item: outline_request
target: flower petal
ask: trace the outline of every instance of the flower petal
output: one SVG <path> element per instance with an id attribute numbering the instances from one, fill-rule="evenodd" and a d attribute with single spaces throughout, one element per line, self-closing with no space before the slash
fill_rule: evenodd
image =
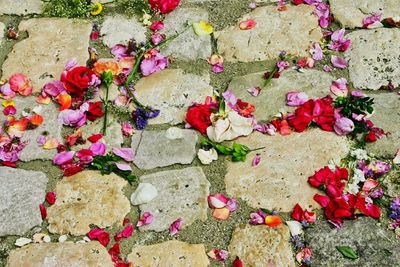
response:
<path id="1" fill-rule="evenodd" d="M 248 19 L 244 21 L 241 21 L 239 24 L 239 28 L 242 30 L 249 30 L 253 28 L 257 25 L 256 21 L 253 19 Z"/>

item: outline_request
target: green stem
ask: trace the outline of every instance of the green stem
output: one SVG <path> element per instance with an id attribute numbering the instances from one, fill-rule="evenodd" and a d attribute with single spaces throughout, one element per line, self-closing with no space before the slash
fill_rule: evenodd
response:
<path id="1" fill-rule="evenodd" d="M 267 147 L 261 147 L 254 149 L 248 151 L 251 152 L 252 152 L 264 149 L 265 148 Z"/>
<path id="2" fill-rule="evenodd" d="M 264 83 L 263 89 L 264 88 L 270 83 L 270 82 L 273 78 L 276 73 L 278 72 L 278 68 L 275 66 L 273 70 L 270 74 L 268 78 Z"/>
<path id="3" fill-rule="evenodd" d="M 103 125 L 103 135 L 106 135 L 107 127 L 107 123 L 108 109 L 109 93 L 109 86 L 110 85 L 106 84 L 106 96 L 105 101 L 102 102 L 105 104 L 105 111 Z"/>

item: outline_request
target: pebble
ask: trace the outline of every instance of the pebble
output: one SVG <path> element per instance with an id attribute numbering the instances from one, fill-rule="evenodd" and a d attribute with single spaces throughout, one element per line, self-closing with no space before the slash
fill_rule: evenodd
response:
<path id="1" fill-rule="evenodd" d="M 22 247 L 32 242 L 32 239 L 27 238 L 23 237 L 22 238 L 18 238 L 15 242 L 15 245 L 19 247 Z"/>

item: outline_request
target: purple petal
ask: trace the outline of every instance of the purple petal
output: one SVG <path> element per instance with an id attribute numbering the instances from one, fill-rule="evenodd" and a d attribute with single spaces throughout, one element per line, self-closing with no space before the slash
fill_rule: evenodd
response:
<path id="1" fill-rule="evenodd" d="M 331 57 L 331 63 L 332 63 L 334 67 L 341 69 L 343 69 L 347 68 L 348 64 L 346 60 L 343 58 L 339 56 L 333 55 Z"/>
<path id="2" fill-rule="evenodd" d="M 94 156 L 96 156 L 101 155 L 101 156 L 105 155 L 106 151 L 106 145 L 104 143 L 100 142 L 95 142 L 97 143 L 93 143 L 90 147 L 90 148 L 88 149 L 92 151 Z"/>
<path id="3" fill-rule="evenodd" d="M 73 59 L 68 60 L 67 64 L 66 62 L 65 70 L 68 71 L 75 67 L 77 64 L 78 63 L 76 58 L 71 58 Z"/>
<path id="4" fill-rule="evenodd" d="M 112 150 L 114 154 L 122 158 L 126 161 L 129 162 L 133 161 L 134 157 L 134 152 L 132 148 L 113 148 Z"/>
<path id="5" fill-rule="evenodd" d="M 257 153 L 253 159 L 252 162 L 252 166 L 255 167 L 259 165 L 261 160 L 261 155 Z"/>

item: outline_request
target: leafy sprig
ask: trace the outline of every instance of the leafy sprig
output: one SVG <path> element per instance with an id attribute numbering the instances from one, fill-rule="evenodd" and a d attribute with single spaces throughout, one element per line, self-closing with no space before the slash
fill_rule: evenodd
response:
<path id="1" fill-rule="evenodd" d="M 211 141 L 207 139 L 203 139 L 200 143 L 201 146 L 212 147 L 220 154 L 225 155 L 231 155 L 232 157 L 232 161 L 235 162 L 242 161 L 243 163 L 246 159 L 246 157 L 250 152 L 262 149 L 264 148 L 260 148 L 254 149 L 253 150 L 246 146 L 241 144 L 235 143 L 233 143 L 232 147 L 227 146 L 217 143 Z"/>

